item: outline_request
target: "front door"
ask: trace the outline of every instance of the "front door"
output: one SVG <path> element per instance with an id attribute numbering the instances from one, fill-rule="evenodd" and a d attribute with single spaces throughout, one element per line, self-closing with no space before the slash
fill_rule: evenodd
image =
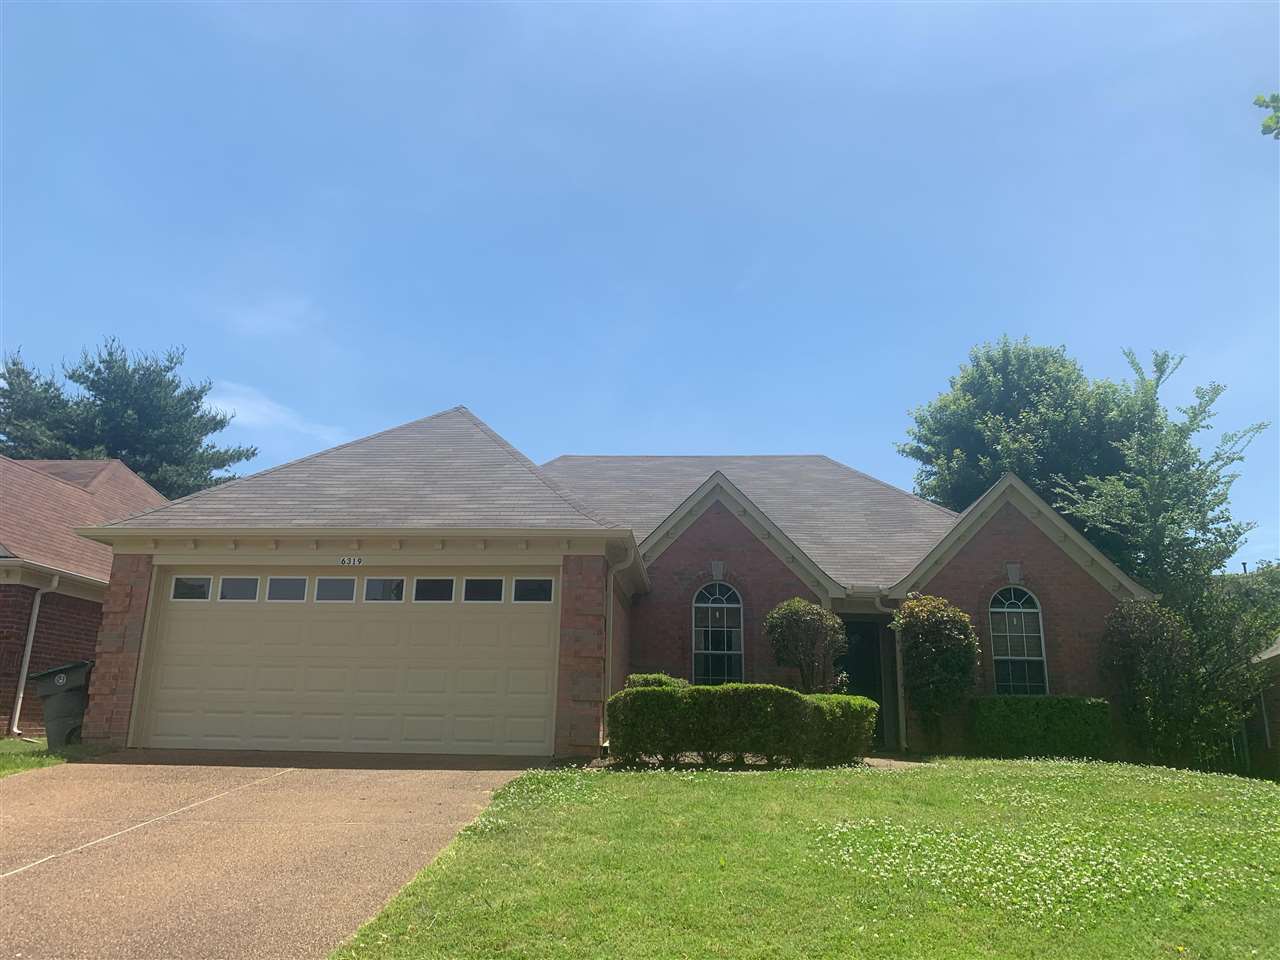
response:
<path id="1" fill-rule="evenodd" d="M 868 697 L 882 707 L 877 713 L 875 737 L 877 743 L 883 742 L 884 705 L 881 659 L 880 624 L 874 621 L 846 621 L 846 632 L 849 642 L 847 651 L 839 667 L 849 676 L 848 693 Z"/>

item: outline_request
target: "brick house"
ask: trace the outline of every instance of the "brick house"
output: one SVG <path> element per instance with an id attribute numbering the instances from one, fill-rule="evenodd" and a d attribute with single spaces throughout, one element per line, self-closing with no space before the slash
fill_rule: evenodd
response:
<path id="1" fill-rule="evenodd" d="M 19 716 L 14 716 L 19 678 L 65 662 L 92 658 L 101 621 L 102 604 L 111 568 L 111 548 L 77 536 L 73 528 L 116 521 L 167 501 L 118 460 L 16 460 L 0 457 L 0 719 L 6 733 L 36 734 L 43 731 L 42 709 L 31 684 L 25 684 Z"/>
<path id="2" fill-rule="evenodd" d="M 1266 680 L 1258 699 L 1256 710 L 1246 723 L 1245 728 L 1250 770 L 1280 780 L 1280 638 L 1277 638 L 1270 646 L 1255 657 L 1255 663 L 1262 667 Z"/>
<path id="3" fill-rule="evenodd" d="M 1122 598 L 1148 596 L 1014 476 L 1006 476 L 963 514 L 952 513 L 823 456 L 717 457 L 562 457 L 538 467 L 465 409 L 459 407 L 188 497 L 132 518 L 79 531 L 115 550 L 91 690 L 85 738 L 138 747 L 277 749 L 580 756 L 596 754 L 603 740 L 603 703 L 631 671 L 661 670 L 699 682 L 791 680 L 774 664 L 760 627 L 772 606 L 797 595 L 825 605 L 845 619 L 852 644 L 843 664 L 855 689 L 881 702 L 885 746 L 909 747 L 917 734 L 902 701 L 898 649 L 888 625 L 895 605 L 911 590 L 940 593 L 971 613 L 983 642 L 978 694 L 1109 694 L 1098 668 L 1097 646 L 1108 611 Z"/>

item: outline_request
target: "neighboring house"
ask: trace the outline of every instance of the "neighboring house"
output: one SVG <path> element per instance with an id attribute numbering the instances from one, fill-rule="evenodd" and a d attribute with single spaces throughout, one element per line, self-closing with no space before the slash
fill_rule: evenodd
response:
<path id="1" fill-rule="evenodd" d="M 26 684 L 18 718 L 13 722 L 19 678 L 60 664 L 93 657 L 112 560 L 110 548 L 75 535 L 74 528 L 115 521 L 168 502 L 119 460 L 16 460 L 0 457 L 0 720 L 6 733 L 34 734 L 43 731 L 41 706 L 31 684 Z"/>
<path id="2" fill-rule="evenodd" d="M 979 693 L 1106 694 L 1097 649 L 1106 616 L 1121 598 L 1148 596 L 1022 483 L 1008 475 L 959 516 L 824 457 L 562 457 L 539 468 L 461 406 L 174 502 L 134 518 L 80 532 L 116 550 L 86 724 L 86 738 L 136 746 L 591 756 L 602 746 L 604 701 L 632 670 L 662 670 L 700 682 L 790 679 L 776 667 L 761 630 L 762 617 L 777 603 L 797 595 L 827 605 L 846 620 L 853 643 L 844 664 L 856 688 L 884 704 L 884 742 L 901 747 L 915 737 L 901 705 L 897 648 L 887 627 L 894 605 L 914 589 L 943 594 L 972 614 L 984 644 Z"/>
<path id="3" fill-rule="evenodd" d="M 1267 675 L 1267 683 L 1260 694 L 1256 712 L 1246 721 L 1245 730 L 1249 753 L 1249 766 L 1251 770 L 1280 779 L 1280 636 L 1274 643 L 1255 657 L 1254 662 L 1260 665 Z"/>

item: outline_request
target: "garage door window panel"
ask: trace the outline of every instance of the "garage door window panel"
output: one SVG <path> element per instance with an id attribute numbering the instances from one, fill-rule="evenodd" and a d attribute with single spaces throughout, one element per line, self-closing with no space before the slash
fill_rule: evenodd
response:
<path id="1" fill-rule="evenodd" d="M 212 583 L 212 577 L 206 576 L 174 576 L 172 586 L 171 599 L 175 601 L 207 601 L 211 599 Z"/>
<path id="2" fill-rule="evenodd" d="M 423 603 L 451 603 L 454 598 L 455 580 L 451 578 L 417 578 L 415 582 L 414 595 L 414 602 Z"/>
<path id="3" fill-rule="evenodd" d="M 481 603 L 502 603 L 504 591 L 504 581 L 500 578 L 466 578 L 464 586 L 464 602 Z"/>
<path id="4" fill-rule="evenodd" d="M 308 578 L 304 577 L 270 577 L 268 581 L 267 594 L 266 598 L 268 602 L 288 602 L 299 603 L 306 602 Z"/>
<path id="5" fill-rule="evenodd" d="M 369 602 L 403 602 L 405 580 L 401 577 L 367 577 L 364 582 L 364 601 Z"/>
<path id="6" fill-rule="evenodd" d="M 551 603 L 553 599 L 553 580 L 549 578 L 515 578 L 513 584 L 512 603 Z"/>
<path id="7" fill-rule="evenodd" d="M 219 583 L 218 600 L 224 602 L 256 602 L 258 598 L 259 586 L 259 577 L 221 577 Z"/>
<path id="8" fill-rule="evenodd" d="M 316 601 L 322 603 L 353 603 L 355 598 L 355 577 L 316 577 Z"/>

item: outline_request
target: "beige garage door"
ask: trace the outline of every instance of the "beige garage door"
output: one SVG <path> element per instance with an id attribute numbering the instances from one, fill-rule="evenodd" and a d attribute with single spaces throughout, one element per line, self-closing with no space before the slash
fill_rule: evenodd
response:
<path id="1" fill-rule="evenodd" d="M 558 571 L 380 569 L 326 570 L 318 576 L 315 568 L 184 568 L 162 570 L 156 610 L 145 656 L 134 742 L 149 747 L 541 755 L 552 754 L 554 690 L 559 628 Z"/>

